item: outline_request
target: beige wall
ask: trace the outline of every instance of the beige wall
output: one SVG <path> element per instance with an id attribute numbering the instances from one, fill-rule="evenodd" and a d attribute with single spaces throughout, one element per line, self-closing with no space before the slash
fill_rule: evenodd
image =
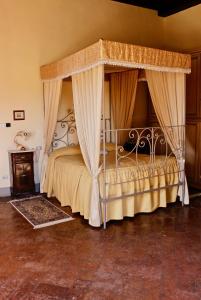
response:
<path id="1" fill-rule="evenodd" d="M 7 150 L 14 148 L 13 138 L 18 130 L 26 129 L 32 131 L 32 136 L 28 143 L 30 147 L 42 146 L 43 111 L 42 94 L 42 86 L 39 71 L 40 65 L 48 63 L 69 54 L 94 42 L 101 38 L 133 43 L 148 46 L 182 50 L 201 47 L 199 36 L 201 29 L 200 17 L 201 13 L 201 5 L 195 7 L 166 18 L 160 18 L 154 11 L 122 4 L 108 0 L 14 0 L 0 0 L 0 95 L 0 123 L 11 122 L 11 128 L 0 128 L 0 188 L 10 186 Z M 24 109 L 26 114 L 26 121 L 13 121 L 12 112 L 16 109 Z M 38 181 L 38 173 L 35 180 Z"/>
<path id="2" fill-rule="evenodd" d="M 108 0 L 0 0 L 0 95 L 0 123 L 11 122 L 11 128 L 0 128 L 0 188 L 10 186 L 7 150 L 14 148 L 13 138 L 18 130 L 26 129 L 32 131 L 32 136 L 28 143 L 30 147 L 42 146 L 43 111 L 42 94 L 42 86 L 39 71 L 40 65 L 48 63 L 69 54 L 94 42 L 101 38 L 133 43 L 148 46 L 175 49 L 189 49 L 201 47 L 199 36 L 201 29 L 200 17 L 201 13 L 201 5 L 195 7 L 166 18 L 160 18 L 154 11 L 122 4 Z M 26 121 L 13 121 L 12 112 L 16 109 L 24 109 L 26 114 Z M 38 173 L 35 180 L 38 181 Z"/>
<path id="3" fill-rule="evenodd" d="M 173 15 L 163 19 L 164 33 L 164 47 L 169 49 L 182 50 L 194 49 L 198 48 L 201 49 L 201 40 L 200 36 L 201 32 L 201 4 L 191 8 Z"/>
<path id="4" fill-rule="evenodd" d="M 8 161 L 7 149 L 14 149 L 13 138 L 18 130 L 25 129 L 32 131 L 32 136 L 29 142 L 29 147 L 34 147 L 42 145 L 42 127 L 43 122 L 42 103 L 42 87 L 40 79 L 39 70 L 40 65 L 45 64 L 62 57 L 96 41 L 100 38 L 151 46 L 162 46 L 163 42 L 160 37 L 162 28 L 161 23 L 161 18 L 158 18 L 154 11 L 129 6 L 107 0 L 13 0 L 0 0 L 0 72 L 0 123 L 5 122 L 11 122 L 11 128 L 0 128 L 0 188 L 10 186 Z M 24 109 L 26 114 L 26 121 L 13 121 L 12 112 L 16 109 Z"/>

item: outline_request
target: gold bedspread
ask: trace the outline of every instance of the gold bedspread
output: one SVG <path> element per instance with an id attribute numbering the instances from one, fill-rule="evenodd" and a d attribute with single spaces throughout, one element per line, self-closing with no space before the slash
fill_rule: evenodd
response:
<path id="1" fill-rule="evenodd" d="M 149 161 L 149 155 L 139 154 L 137 159 L 141 161 L 140 167 L 129 160 L 125 159 L 121 160 L 117 173 L 114 169 L 115 163 L 114 151 L 110 151 L 107 156 L 107 160 L 106 181 L 111 184 L 107 186 L 106 195 L 111 197 L 115 197 L 151 189 L 161 187 L 170 184 L 174 184 L 178 183 L 178 173 L 173 173 L 178 171 L 175 158 L 169 158 L 167 163 L 161 168 L 161 162 L 164 162 L 164 157 L 160 156 L 156 157 L 155 167 L 157 166 L 153 172 L 152 164 Z M 63 155 L 62 154 L 51 157 L 48 164 L 48 172 L 45 184 L 45 191 L 49 197 L 53 195 L 59 200 L 62 206 L 70 206 L 73 212 L 79 212 L 85 219 L 89 219 L 89 215 L 91 183 L 91 178 L 82 158 L 81 154 L 73 155 Z M 166 207 L 167 203 L 176 201 L 178 187 L 172 187 L 145 193 L 116 200 L 107 203 L 107 220 L 123 219 L 123 217 L 127 216 L 131 217 L 140 212 L 151 212 L 160 207 Z M 99 175 L 100 191 L 101 198 L 103 195 L 103 172 Z M 131 180 L 128 184 L 124 182 Z M 117 184 L 111 186 L 112 182 Z M 148 177 L 145 179 L 138 179 Z M 170 174 L 164 174 L 165 172 Z"/>

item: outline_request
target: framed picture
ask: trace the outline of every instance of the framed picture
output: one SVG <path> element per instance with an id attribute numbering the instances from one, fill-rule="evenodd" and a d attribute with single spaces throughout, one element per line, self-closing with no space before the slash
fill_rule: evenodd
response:
<path id="1" fill-rule="evenodd" d="M 14 110 L 13 113 L 13 119 L 16 120 L 25 120 L 25 111 L 23 110 Z"/>

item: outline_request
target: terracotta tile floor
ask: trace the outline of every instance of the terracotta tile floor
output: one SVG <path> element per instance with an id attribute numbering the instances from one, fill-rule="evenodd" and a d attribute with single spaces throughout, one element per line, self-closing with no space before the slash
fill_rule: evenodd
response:
<path id="1" fill-rule="evenodd" d="M 111 300 L 143 299 L 152 300 L 162 299 L 175 300 L 201 300 L 201 199 L 193 199 L 189 207 L 182 208 L 180 204 L 174 204 L 165 209 L 159 209 L 151 214 L 141 214 L 131 219 L 110 223 L 106 231 L 89 227 L 85 221 L 78 216 L 73 221 L 37 230 L 33 230 L 29 223 L 5 201 L 0 202 L 0 300 L 56 299 Z"/>

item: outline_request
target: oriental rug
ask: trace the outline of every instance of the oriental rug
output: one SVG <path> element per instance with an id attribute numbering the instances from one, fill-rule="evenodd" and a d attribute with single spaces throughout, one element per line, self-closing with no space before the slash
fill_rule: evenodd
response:
<path id="1" fill-rule="evenodd" d="M 33 196 L 35 197 L 26 198 L 11 200 L 10 202 L 13 207 L 32 225 L 34 229 L 36 229 L 49 226 L 56 224 L 65 222 L 73 220 L 73 218 L 65 212 L 53 204 L 43 197 L 41 196 Z"/>

